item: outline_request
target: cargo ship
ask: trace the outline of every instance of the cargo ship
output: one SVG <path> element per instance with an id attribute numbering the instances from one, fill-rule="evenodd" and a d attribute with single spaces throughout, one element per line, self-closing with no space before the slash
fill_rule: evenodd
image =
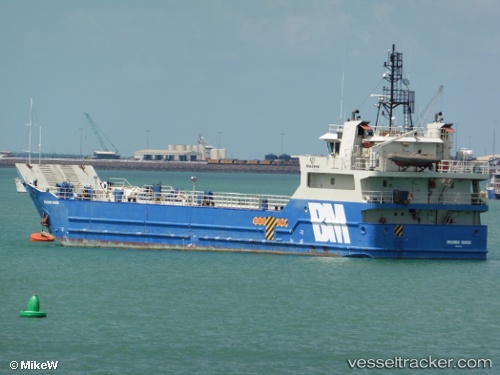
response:
<path id="1" fill-rule="evenodd" d="M 488 178 L 489 167 L 487 162 L 460 160 L 450 157 L 453 146 L 453 124 L 444 122 L 441 114 L 436 115 L 433 122 L 423 126 L 413 125 L 414 92 L 408 89 L 409 82 L 403 77 L 403 56 L 393 45 L 384 64 L 387 85 L 377 97 L 376 121 L 372 124 L 355 111 L 343 124 L 329 125 L 328 132 L 320 137 L 326 144 L 327 154 L 323 156 L 299 156 L 301 181 L 293 196 L 249 194 L 195 190 L 196 181 L 193 176 L 193 190 L 183 191 L 171 186 L 157 185 L 133 186 L 124 179 L 101 180 L 91 165 L 38 165 L 16 164 L 17 169 L 45 227 L 64 246 L 244 252 L 320 256 L 417 259 L 487 259 L 487 226 L 481 223 L 481 214 L 488 210 L 486 197 L 479 185 Z"/>

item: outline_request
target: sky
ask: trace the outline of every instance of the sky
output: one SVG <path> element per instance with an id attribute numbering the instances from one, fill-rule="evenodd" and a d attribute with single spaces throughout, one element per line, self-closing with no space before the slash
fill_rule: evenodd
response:
<path id="1" fill-rule="evenodd" d="M 434 112 L 442 111 L 444 119 L 456 128 L 456 147 L 471 148 L 476 156 L 500 152 L 496 139 L 500 129 L 498 107 L 500 99 L 500 2 L 496 0 L 251 0 L 43 0 L 0 0 L 0 150 L 27 151 L 29 143 L 30 102 L 33 98 L 32 152 L 38 152 L 40 127 L 42 136 L 41 147 L 44 153 L 90 154 L 102 148 L 83 114 L 88 113 L 104 134 L 107 149 L 113 150 L 113 144 L 125 158 L 142 149 L 166 149 L 169 144 L 196 144 L 200 134 L 215 147 L 225 148 L 229 158 L 262 159 L 268 153 L 325 155 L 326 145 L 318 138 L 328 130 L 328 125 L 345 119 L 357 108 L 364 120 L 376 122 L 375 98 L 369 95 L 381 92 L 383 65 L 393 44 L 403 53 L 405 75 L 416 94 L 415 123 L 427 107 Z M 445 89 L 436 97 L 440 85 Z"/>

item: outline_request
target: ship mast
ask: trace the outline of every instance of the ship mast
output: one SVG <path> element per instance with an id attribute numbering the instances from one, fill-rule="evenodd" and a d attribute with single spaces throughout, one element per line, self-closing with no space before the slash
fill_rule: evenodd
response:
<path id="1" fill-rule="evenodd" d="M 25 125 L 29 126 L 29 130 L 28 153 L 28 164 L 31 164 L 31 157 L 32 141 L 32 137 L 33 117 L 33 98 L 31 98 L 30 101 L 30 123 Z"/>
<path id="2" fill-rule="evenodd" d="M 389 52 L 387 61 L 384 64 L 384 68 L 387 70 L 382 77 L 389 83 L 389 87 L 385 86 L 383 88 L 383 95 L 382 95 L 378 106 L 380 111 L 381 106 L 386 110 L 382 112 L 382 116 L 388 117 L 390 129 L 394 124 L 394 115 L 396 107 L 403 105 L 404 124 L 405 128 L 413 129 L 413 125 L 411 115 L 414 111 L 415 93 L 414 91 L 408 89 L 409 81 L 403 77 L 403 60 L 402 53 L 396 52 L 394 43 L 392 48 Z M 377 126 L 379 117 L 377 114 Z"/>

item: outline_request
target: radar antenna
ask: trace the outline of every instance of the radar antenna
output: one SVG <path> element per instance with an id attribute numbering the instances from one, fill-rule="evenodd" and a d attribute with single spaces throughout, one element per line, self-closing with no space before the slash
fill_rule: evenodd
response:
<path id="1" fill-rule="evenodd" d="M 403 106 L 404 122 L 404 127 L 412 129 L 413 125 L 411 115 L 414 111 L 415 96 L 415 92 L 408 89 L 410 82 L 405 78 L 403 78 L 403 53 L 396 52 L 394 43 L 391 50 L 389 51 L 387 60 L 384 64 L 386 71 L 382 77 L 390 84 L 383 87 L 383 93 L 380 97 L 378 105 L 378 112 L 376 126 L 378 124 L 381 107 L 385 109 L 381 115 L 388 117 L 389 123 L 389 127 L 392 128 L 394 120 L 394 112 L 395 108 L 401 105 Z"/>

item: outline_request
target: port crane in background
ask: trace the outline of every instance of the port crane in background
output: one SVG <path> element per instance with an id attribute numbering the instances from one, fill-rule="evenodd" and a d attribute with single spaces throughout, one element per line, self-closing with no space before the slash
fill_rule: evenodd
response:
<path id="1" fill-rule="evenodd" d="M 113 144 L 106 136 L 98 127 L 88 113 L 83 112 L 86 118 L 103 150 L 94 152 L 94 157 L 100 159 L 119 159 L 120 155 L 118 154 L 118 150 Z M 109 143 L 114 149 L 114 151 L 109 150 L 101 136 L 101 133 Z"/>

